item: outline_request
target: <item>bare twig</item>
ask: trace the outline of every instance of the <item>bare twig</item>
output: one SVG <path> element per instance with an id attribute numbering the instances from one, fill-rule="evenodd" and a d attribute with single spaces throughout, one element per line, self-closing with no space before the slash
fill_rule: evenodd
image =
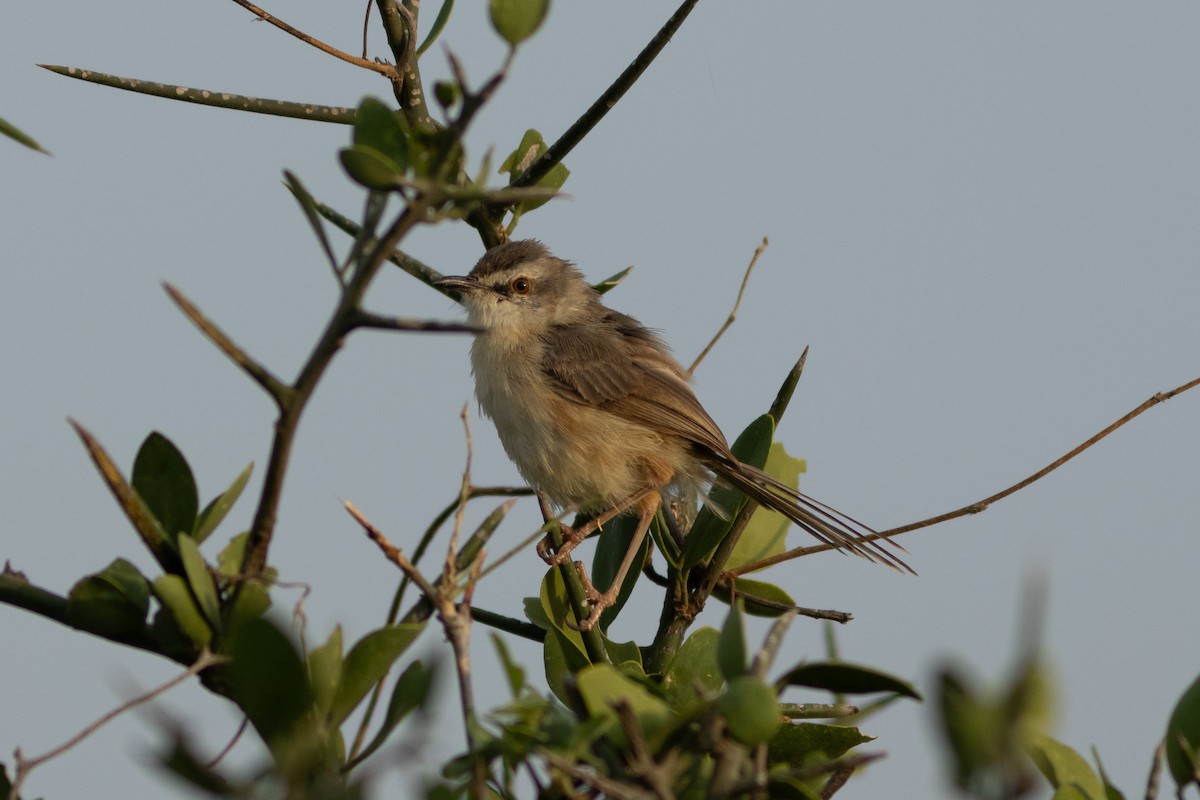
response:
<path id="1" fill-rule="evenodd" d="M 209 320 L 180 292 L 169 283 L 164 282 L 163 287 L 170 297 L 191 321 L 223 352 L 268 393 L 281 409 L 285 403 L 291 390 L 267 369 L 252 358 Z"/>
<path id="2" fill-rule="evenodd" d="M 1159 783 L 1162 770 L 1162 764 L 1165 754 L 1165 747 L 1166 743 L 1165 738 L 1159 742 L 1155 750 L 1152 760 L 1151 769 L 1147 780 L 1147 784 L 1144 796 L 1145 800 L 1157 800 Z"/>
<path id="3" fill-rule="evenodd" d="M 543 178 L 583 139 L 618 102 L 661 52 L 692 11 L 698 0 L 684 0 L 674 13 L 631 63 L 600 97 L 525 171 L 509 184 L 514 187 L 534 186 Z"/>
<path id="4" fill-rule="evenodd" d="M 348 317 L 346 325 L 350 328 L 366 328 L 397 331 L 455 333 L 480 333 L 483 329 L 463 323 L 385 316 L 365 311 L 357 311 Z"/>
<path id="5" fill-rule="evenodd" d="M 21 787 L 32 771 L 40 765 L 61 755 L 74 747 L 120 715 L 161 695 L 167 691 L 208 668 L 226 661 L 226 657 L 213 654 L 205 648 L 193 663 L 184 672 L 159 686 L 143 694 L 133 698 L 105 714 L 62 744 L 43 754 L 32 758 L 25 758 L 18 747 L 14 753 L 15 774 L 8 800 L 18 800 Z"/>
<path id="6" fill-rule="evenodd" d="M 324 43 L 286 23 L 246 0 L 231 0 L 235 3 L 250 11 L 262 20 L 267 22 L 298 39 L 334 57 L 357 66 L 393 78 L 396 74 L 396 69 L 390 65 L 382 64 L 356 57 Z"/>
<path id="7" fill-rule="evenodd" d="M 691 375 L 735 320 L 749 279 L 758 259 L 768 246 L 768 239 L 764 237 L 761 244 L 757 247 L 744 273 L 736 298 L 734 305 L 728 317 L 709 342 L 688 368 L 687 373 Z"/>
<path id="8" fill-rule="evenodd" d="M 982 500 L 955 510 L 923 520 L 862 537 L 864 542 L 888 538 L 944 522 L 959 517 L 984 511 L 991 505 L 1026 487 L 1060 467 L 1151 408 L 1199 385 L 1200 378 L 1196 378 L 1169 391 L 1157 393 L 1122 417 L 1045 467 L 1019 482 Z M 737 576 L 789 560 L 832 549 L 830 545 L 816 545 L 792 549 L 780 554 L 738 566 L 727 572 L 732 575 Z"/>
<path id="9" fill-rule="evenodd" d="M 798 614 L 794 608 L 780 616 L 770 628 L 762 646 L 755 654 L 750 670 L 751 674 L 764 681 L 787 631 Z"/>
<path id="10" fill-rule="evenodd" d="M 244 716 L 236 731 L 227 744 L 209 761 L 204 766 L 208 769 L 212 769 L 216 767 L 233 748 L 247 729 L 249 721 L 247 717 Z"/>

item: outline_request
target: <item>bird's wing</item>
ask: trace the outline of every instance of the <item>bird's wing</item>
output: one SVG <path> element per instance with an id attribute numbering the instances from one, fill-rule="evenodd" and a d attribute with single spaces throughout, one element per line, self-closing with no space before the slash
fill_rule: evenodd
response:
<path id="1" fill-rule="evenodd" d="M 686 373 L 674 360 L 658 337 L 631 317 L 610 311 L 606 317 L 594 323 L 553 328 L 542 337 L 545 344 L 542 369 L 560 395 L 575 402 L 601 409 L 667 434 L 677 436 L 716 453 L 728 454 L 728 445 L 719 428 L 703 408 L 689 386 Z"/>

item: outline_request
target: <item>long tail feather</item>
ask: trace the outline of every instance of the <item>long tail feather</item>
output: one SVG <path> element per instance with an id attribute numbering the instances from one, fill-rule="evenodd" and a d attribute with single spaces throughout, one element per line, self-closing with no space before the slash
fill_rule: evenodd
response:
<path id="1" fill-rule="evenodd" d="M 736 462 L 732 464 L 722 460 L 712 464 L 713 468 L 722 479 L 760 504 L 781 513 L 799 527 L 826 544 L 900 571 L 916 574 L 914 570 L 895 554 L 881 545 L 878 540 L 870 539 L 876 533 L 871 528 L 828 506 L 804 495 L 754 467 Z M 889 545 L 903 551 L 899 545 L 885 539 Z"/>

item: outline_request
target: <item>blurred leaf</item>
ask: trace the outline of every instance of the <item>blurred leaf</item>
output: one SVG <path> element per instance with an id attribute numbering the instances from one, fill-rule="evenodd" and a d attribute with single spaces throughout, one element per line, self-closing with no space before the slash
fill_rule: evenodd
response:
<path id="1" fill-rule="evenodd" d="M 1105 796 L 1105 800 L 1125 800 L 1123 793 L 1114 785 L 1111 782 L 1106 772 L 1098 752 L 1093 746 L 1092 755 L 1096 762 L 1100 778 L 1104 786 Z"/>
<path id="2" fill-rule="evenodd" d="M 490 637 L 499 658 L 509 685 L 510 692 L 514 698 L 520 694 L 525 685 L 525 669 L 513 661 L 504 640 L 497 634 L 493 632 Z"/>
<path id="3" fill-rule="evenodd" d="M 752 515 L 741 537 L 735 546 L 726 567 L 728 569 L 783 553 L 786 549 L 785 540 L 791 522 L 777 511 L 759 506 Z M 792 488 L 799 489 L 799 475 L 807 469 L 804 461 L 788 455 L 781 443 L 773 442 L 770 446 L 769 454 L 764 467 L 765 472 Z"/>
<path id="4" fill-rule="evenodd" d="M 118 558 L 100 572 L 81 579 L 70 589 L 65 615 L 70 625 L 102 635 L 128 635 L 144 629 L 149 605 L 150 584 L 130 562 Z"/>
<path id="5" fill-rule="evenodd" d="M 447 23 L 454 5 L 454 0 L 443 0 L 441 7 L 425 39 L 417 49 L 415 54 L 418 58 L 426 52 L 431 45 L 435 42 Z"/>
<path id="6" fill-rule="evenodd" d="M 1080 796 L 1089 800 L 1104 800 L 1106 795 L 1103 783 L 1081 755 L 1071 748 L 1049 737 L 1037 736 L 1030 746 L 1030 754 L 1038 768 L 1055 789 L 1065 789 L 1072 786 L 1080 792 Z"/>
<path id="7" fill-rule="evenodd" d="M 779 729 L 783 721 L 775 691 L 754 676 L 742 675 L 731 679 L 726 690 L 718 699 L 717 706 L 726 721 L 729 731 L 734 738 L 746 745 L 753 746 L 769 741 Z"/>
<path id="8" fill-rule="evenodd" d="M 528 621 L 543 630 L 548 630 L 553 627 L 543 607 L 541 597 L 525 597 L 523 600 L 523 610 Z"/>
<path id="9" fill-rule="evenodd" d="M 747 648 L 742 607 L 740 600 L 731 606 L 717 643 L 717 662 L 722 674 L 727 682 L 747 672 Z"/>
<path id="10" fill-rule="evenodd" d="M 343 166 L 352 179 L 366 188 L 381 191 L 396 189 L 399 180 L 403 178 L 403 171 L 399 165 L 378 151 L 362 145 L 356 145 L 350 148 L 345 148 L 339 151 L 339 156 Z"/>
<path id="11" fill-rule="evenodd" d="M 378 629 L 364 636 L 351 649 L 346 656 L 340 681 L 329 714 L 330 724 L 336 727 L 349 715 L 375 684 L 385 676 L 393 663 L 416 638 L 424 627 L 424 623 L 404 623 L 397 625 Z"/>
<path id="12" fill-rule="evenodd" d="M 811 723 L 791 723 L 781 728 L 771 740 L 768 749 L 770 762 L 783 762 L 794 768 L 809 766 L 814 754 L 820 754 L 829 759 L 838 758 L 854 747 L 872 741 L 874 737 L 868 736 L 853 727 Z"/>
<path id="13" fill-rule="evenodd" d="M 1165 736 L 1165 751 L 1168 767 L 1181 793 L 1183 788 L 1194 782 L 1199 763 L 1197 756 L 1200 751 L 1200 676 L 1181 695 L 1170 717 Z"/>
<path id="14" fill-rule="evenodd" d="M 178 538 L 177 543 L 187 580 L 202 612 L 214 631 L 221 630 L 221 613 L 219 600 L 213 578 L 194 540 L 186 534 Z"/>
<path id="15" fill-rule="evenodd" d="M 237 789 L 198 756 L 181 736 L 176 736 L 171 749 L 159 756 L 161 764 L 169 771 L 193 787 L 217 797 L 233 797 L 237 795 Z"/>
<path id="16" fill-rule="evenodd" d="M 622 561 L 627 553 L 638 523 L 638 517 L 626 514 L 611 521 L 604 529 L 598 540 L 593 560 L 591 578 L 596 588 L 602 592 L 610 588 Z M 641 575 L 641 566 L 646 557 L 650 543 L 650 536 L 644 536 L 639 546 L 638 553 L 624 579 L 615 604 L 601 613 L 600 630 L 606 630 L 623 608 Z"/>
<path id="17" fill-rule="evenodd" d="M 633 266 L 629 266 L 599 283 L 593 285 L 593 289 L 599 294 L 603 295 L 617 286 L 631 273 Z"/>
<path id="18" fill-rule="evenodd" d="M 211 642 L 213 631 L 207 622 L 184 578 L 178 575 L 168 574 L 157 578 L 152 582 L 153 591 L 165 610 L 169 613 L 175 625 L 198 650 Z"/>
<path id="19" fill-rule="evenodd" d="M 29 148 L 50 156 L 50 153 L 39 145 L 35 140 L 2 118 L 0 118 L 0 134 L 8 137 Z"/>
<path id="20" fill-rule="evenodd" d="M 288 637 L 275 625 L 264 619 L 247 622 L 234 642 L 232 650 L 233 658 L 229 668 L 233 697 L 267 744 L 274 747 L 291 734 L 299 721 L 312 707 L 312 692 L 301 657 Z"/>
<path id="21" fill-rule="evenodd" d="M 228 543 L 219 554 L 217 560 L 217 570 L 222 576 L 234 578 L 240 575 L 244 556 L 245 546 L 249 536 L 249 531 L 245 531 L 232 537 Z"/>
<path id="22" fill-rule="evenodd" d="M 182 453 L 164 435 L 153 431 L 143 442 L 135 458 L 131 481 L 133 487 L 157 519 L 172 541 L 181 533 L 190 533 L 195 527 L 199 501 L 194 477 Z"/>
<path id="23" fill-rule="evenodd" d="M 586 707 L 589 717 L 610 718 L 611 722 L 607 734 L 616 741 L 625 742 L 625 736 L 616 718 L 614 703 L 627 702 L 644 731 L 648 736 L 670 720 L 670 710 L 665 702 L 636 681 L 631 679 L 609 664 L 591 664 L 580 671 L 576 677 L 579 692 Z"/>
<path id="24" fill-rule="evenodd" d="M 260 618 L 272 605 L 266 582 L 256 579 L 242 582 L 235 591 L 234 598 L 224 621 L 224 635 L 227 640 L 237 636 L 242 626 L 249 622 Z"/>
<path id="25" fill-rule="evenodd" d="M 254 465 L 252 461 L 236 478 L 226 490 L 211 501 L 198 516 L 192 536 L 198 544 L 203 543 L 222 521 L 241 494 L 247 483 Z"/>
<path id="26" fill-rule="evenodd" d="M 375 97 L 366 97 L 359 105 L 353 132 L 353 145 L 378 153 L 396 166 L 402 174 L 410 163 L 410 150 L 408 133 L 400 115 Z"/>
<path id="27" fill-rule="evenodd" d="M 549 9 L 549 0 L 490 0 L 489 7 L 491 21 L 495 30 L 510 46 L 515 47 L 533 35 L 541 25 Z"/>
<path id="28" fill-rule="evenodd" d="M 739 576 L 736 580 L 737 598 L 743 602 L 745 612 L 753 616 L 773 618 L 777 617 L 796 605 L 794 599 L 781 588 L 772 584 Z M 730 593 L 727 587 L 719 587 L 712 596 L 724 603 L 729 604 Z"/>
<path id="29" fill-rule="evenodd" d="M 322 715 L 327 715 L 332 705 L 340 680 L 343 668 L 343 642 L 341 625 L 336 625 L 325 643 L 309 652 L 307 657 L 310 680 L 316 711 Z"/>
<path id="30" fill-rule="evenodd" d="M 874 669 L 843 662 L 814 662 L 797 666 L 778 680 L 782 684 L 812 687 L 840 694 L 858 694 L 880 692 L 893 692 L 920 701 L 922 696 L 907 682 Z"/>
<path id="31" fill-rule="evenodd" d="M 409 713 L 424 705 L 429 696 L 434 677 L 434 671 L 430 668 L 425 667 L 421 661 L 415 661 L 406 668 L 397 681 L 390 699 L 384 718 L 376 735 L 355 759 L 355 763 L 361 762 L 383 745 L 390 734 Z"/>
<path id="32" fill-rule="evenodd" d="M 717 659 L 717 652 L 720 632 L 711 627 L 703 627 L 693 632 L 684 642 L 663 676 L 662 685 L 672 710 L 679 711 L 697 697 L 697 689 L 715 697 L 724 681 Z"/>
<path id="33" fill-rule="evenodd" d="M 747 500 L 739 490 L 717 483 L 709 493 L 710 502 L 701 508 L 685 541 L 682 571 L 686 573 L 713 553 L 727 534 L 735 517 Z M 731 448 L 735 456 L 744 463 L 761 468 L 768 457 L 774 432 L 774 422 L 769 415 L 764 414 L 753 421 L 738 437 Z M 726 511 L 726 518 L 722 519 L 709 505 L 714 505 Z"/>

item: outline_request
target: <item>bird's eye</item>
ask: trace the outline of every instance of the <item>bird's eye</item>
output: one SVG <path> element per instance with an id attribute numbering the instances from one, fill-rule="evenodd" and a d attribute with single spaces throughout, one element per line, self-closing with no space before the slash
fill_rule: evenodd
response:
<path id="1" fill-rule="evenodd" d="M 531 291 L 532 283 L 528 277 L 521 276 L 512 280 L 510 284 L 510 288 L 513 294 L 520 295 L 526 295 Z"/>

